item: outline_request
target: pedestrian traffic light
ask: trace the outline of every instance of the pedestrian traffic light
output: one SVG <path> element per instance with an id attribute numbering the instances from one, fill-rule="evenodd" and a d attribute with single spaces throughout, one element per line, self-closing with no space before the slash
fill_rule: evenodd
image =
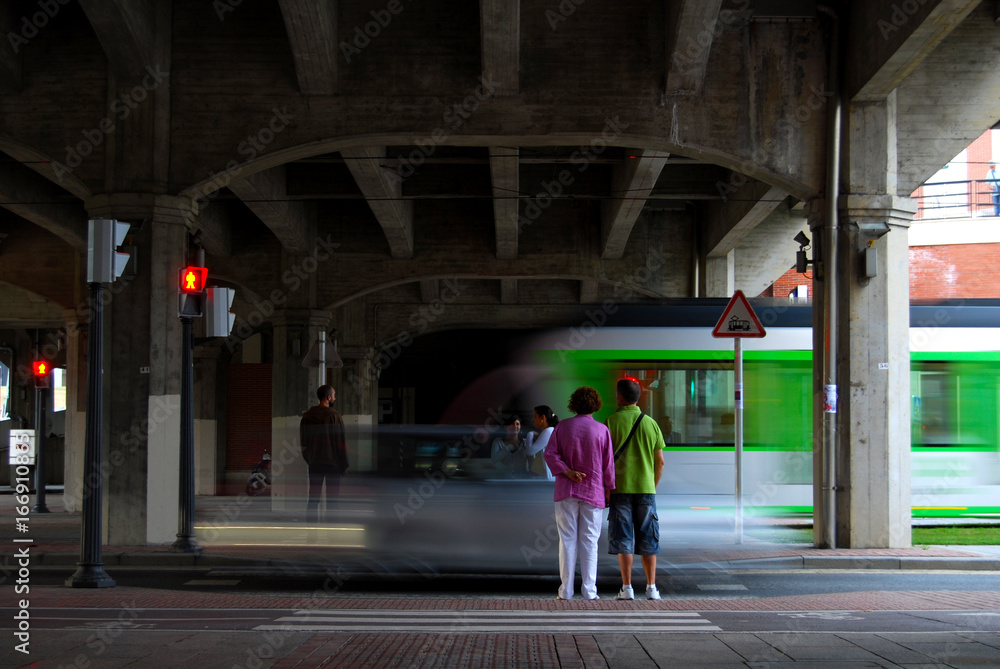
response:
<path id="1" fill-rule="evenodd" d="M 230 311 L 235 295 L 235 289 L 213 286 L 207 289 L 206 330 L 206 337 L 228 337 L 235 321 L 235 315 Z"/>
<path id="2" fill-rule="evenodd" d="M 206 267 L 189 266 L 181 269 L 178 276 L 179 306 L 177 314 L 181 317 L 201 317 L 204 311 L 205 293 L 205 287 L 208 271 Z"/>
<path id="3" fill-rule="evenodd" d="M 35 387 L 39 389 L 44 389 L 49 387 L 49 376 L 51 372 L 51 366 L 48 361 L 43 359 L 33 360 L 32 368 Z"/>
<path id="4" fill-rule="evenodd" d="M 131 224 L 111 219 L 90 219 L 89 225 L 87 283 L 111 283 L 121 276 L 130 258 L 129 254 L 117 250 L 124 242 Z"/>

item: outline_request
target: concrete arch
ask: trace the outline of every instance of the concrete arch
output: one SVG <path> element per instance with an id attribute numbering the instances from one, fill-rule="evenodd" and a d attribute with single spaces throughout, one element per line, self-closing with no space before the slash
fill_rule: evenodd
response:
<path id="1" fill-rule="evenodd" d="M 5 134 L 0 134 L 0 150 L 44 177 L 56 185 L 67 190 L 75 196 L 85 201 L 92 196 L 92 192 L 80 178 L 74 175 L 71 171 L 67 172 L 61 169 L 61 165 L 49 155 L 44 153 Z"/>
<path id="2" fill-rule="evenodd" d="M 388 133 L 384 134 L 366 134 L 324 139 L 277 150 L 233 166 L 234 160 L 220 167 L 218 172 L 181 190 L 178 195 L 203 201 L 236 179 L 244 179 L 255 174 L 296 161 L 358 147 L 411 145 L 424 138 L 416 137 L 411 133 Z M 799 200 L 807 200 L 818 196 L 822 187 L 822 174 L 817 171 L 814 185 L 791 174 L 782 173 L 762 160 L 754 160 L 704 145 L 671 142 L 663 136 L 639 134 L 617 133 L 614 137 L 602 140 L 608 146 L 659 151 L 721 166 L 784 190 Z M 594 132 L 575 132 L 571 133 L 550 133 L 543 135 L 451 135 L 442 146 L 476 147 L 505 146 L 545 147 L 560 146 L 586 146 L 596 141 Z"/>

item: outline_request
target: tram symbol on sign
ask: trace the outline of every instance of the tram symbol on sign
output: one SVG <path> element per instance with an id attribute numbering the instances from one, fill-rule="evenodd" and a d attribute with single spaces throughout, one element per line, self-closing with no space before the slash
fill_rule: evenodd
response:
<path id="1" fill-rule="evenodd" d="M 751 331 L 751 322 L 745 319 L 741 319 L 734 315 L 729 322 L 729 332 L 747 332 Z"/>

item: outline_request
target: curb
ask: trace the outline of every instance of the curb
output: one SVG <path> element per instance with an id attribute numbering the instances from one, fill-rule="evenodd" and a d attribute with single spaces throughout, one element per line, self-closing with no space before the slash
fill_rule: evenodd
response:
<path id="1" fill-rule="evenodd" d="M 979 557 L 829 556 L 792 556 L 769 558 L 755 558 L 709 562 L 675 563 L 663 561 L 660 568 L 667 572 L 771 570 L 794 569 L 829 570 L 912 570 L 969 571 L 1000 571 L 1000 558 Z M 208 568 L 244 567 L 260 570 L 315 569 L 321 566 L 308 561 L 261 559 L 247 557 L 200 555 L 180 553 L 141 553 L 113 552 L 103 554 L 103 565 L 114 567 L 185 567 Z M 34 567 L 75 567 L 80 559 L 78 554 L 56 553 L 38 553 L 30 556 Z M 0 561 L 0 568 L 17 569 L 16 561 L 7 553 Z"/>

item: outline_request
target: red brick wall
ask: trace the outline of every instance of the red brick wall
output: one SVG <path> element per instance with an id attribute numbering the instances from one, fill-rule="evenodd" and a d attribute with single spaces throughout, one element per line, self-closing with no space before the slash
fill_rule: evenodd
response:
<path id="1" fill-rule="evenodd" d="M 953 298 L 1000 298 L 1000 280 L 992 269 L 1000 263 L 1000 243 L 910 247 L 909 251 L 910 300 L 927 300 Z M 794 267 L 779 278 L 771 288 L 761 293 L 760 297 L 785 297 L 800 284 L 809 284 L 810 302 L 813 298 L 812 269 L 804 275 L 795 272 Z"/>
<path id="2" fill-rule="evenodd" d="M 912 247 L 909 252 L 910 294 L 911 300 L 954 298 L 1000 298 L 1000 281 L 993 270 L 1000 261 L 1000 243 Z"/>
<path id="3" fill-rule="evenodd" d="M 793 266 L 772 285 L 770 296 L 762 292 L 761 296 L 767 296 L 781 298 L 786 298 L 800 285 L 809 285 L 809 297 L 811 302 L 813 294 L 812 282 L 813 274 L 813 270 L 809 268 L 805 274 L 798 273 Z"/>
<path id="4" fill-rule="evenodd" d="M 266 450 L 271 449 L 272 383 L 272 369 L 270 364 L 237 363 L 229 365 L 227 375 L 227 408 L 226 471 L 250 471 Z"/>

